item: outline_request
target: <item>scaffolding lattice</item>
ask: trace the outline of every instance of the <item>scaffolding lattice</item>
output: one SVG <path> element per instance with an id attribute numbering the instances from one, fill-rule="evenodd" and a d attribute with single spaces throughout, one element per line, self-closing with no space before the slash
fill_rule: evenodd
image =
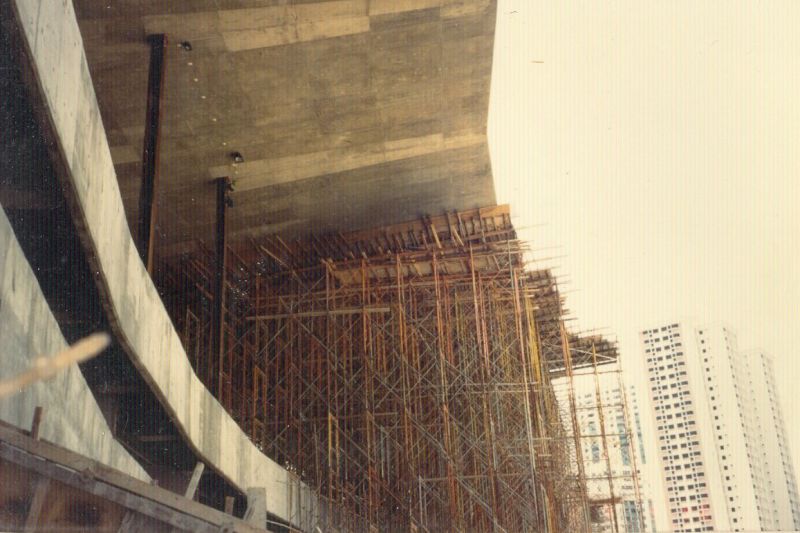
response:
<path id="1" fill-rule="evenodd" d="M 316 489 L 321 503 L 318 520 L 321 531 L 589 531 L 590 505 L 582 459 L 576 405 L 564 413 L 557 400 L 552 381 L 570 379 L 573 370 L 616 360 L 616 347 L 602 339 L 569 334 L 564 326 L 562 300 L 550 271 L 526 269 L 524 244 L 516 239 L 507 205 L 440 216 L 375 230 L 286 243 L 274 236 L 230 250 L 224 360 L 216 362 L 207 349 L 211 311 L 210 260 L 195 256 L 161 264 L 160 273 L 169 306 L 199 375 L 218 392 L 218 397 L 260 448 Z"/>

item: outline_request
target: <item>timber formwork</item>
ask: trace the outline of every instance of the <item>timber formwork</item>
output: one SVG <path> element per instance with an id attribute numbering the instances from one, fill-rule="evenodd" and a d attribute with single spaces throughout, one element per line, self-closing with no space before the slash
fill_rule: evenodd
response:
<path id="1" fill-rule="evenodd" d="M 223 355 L 219 359 L 211 350 L 213 255 L 195 255 L 159 265 L 159 284 L 197 372 L 262 450 L 316 489 L 321 502 L 320 531 L 582 531 L 590 529 L 585 475 L 575 469 L 578 436 L 562 413 L 550 382 L 578 368 L 616 359 L 616 348 L 605 340 L 569 334 L 564 326 L 563 303 L 551 271 L 526 269 L 525 245 L 517 239 L 506 205 L 433 217 L 363 232 L 315 237 L 288 243 L 275 236 L 229 249 Z"/>

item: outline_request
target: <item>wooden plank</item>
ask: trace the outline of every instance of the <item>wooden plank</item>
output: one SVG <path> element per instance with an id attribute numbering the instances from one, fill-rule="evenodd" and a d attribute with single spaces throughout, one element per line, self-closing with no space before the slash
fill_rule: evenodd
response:
<path id="1" fill-rule="evenodd" d="M 124 515 L 117 532 L 118 533 L 132 533 L 137 530 L 136 518 L 138 515 L 129 511 Z"/>
<path id="2" fill-rule="evenodd" d="M 197 490 L 202 474 L 205 468 L 204 463 L 198 462 L 195 467 L 185 492 L 184 496 L 189 499 L 193 499 Z"/>
<path id="3" fill-rule="evenodd" d="M 37 531 L 39 518 L 46 497 L 50 487 L 50 479 L 46 477 L 41 477 L 37 479 L 31 503 L 28 512 L 24 528 L 24 531 L 28 532 Z"/>
<path id="4" fill-rule="evenodd" d="M 93 476 L 93 472 L 89 467 L 78 470 L 64 467 L 41 459 L 5 442 L 0 442 L 0 458 L 11 462 L 33 471 L 40 475 L 121 505 L 136 512 L 156 518 L 160 521 L 182 530 L 200 532 L 215 533 L 219 532 L 219 524 L 205 521 L 178 509 L 174 509 L 158 501 L 136 496 L 124 490 L 97 479 Z"/>
<path id="5" fill-rule="evenodd" d="M 43 409 L 40 405 L 35 408 L 30 434 L 34 440 L 38 440 L 39 438 L 40 429 L 43 416 Z"/>
<path id="6" fill-rule="evenodd" d="M 0 448 L 4 456 L 16 463 L 31 469 L 25 465 L 29 463 L 44 466 L 49 465 L 43 475 L 47 474 L 55 465 L 61 469 L 88 473 L 92 479 L 98 480 L 108 485 L 122 490 L 129 496 L 134 495 L 149 500 L 155 501 L 166 508 L 178 510 L 191 515 L 202 521 L 219 525 L 229 523 L 230 517 L 219 511 L 185 498 L 180 495 L 158 486 L 151 485 L 115 470 L 103 464 L 42 440 L 34 440 L 5 423 L 0 423 Z M 8 450 L 20 450 L 33 458 L 24 464 L 12 459 L 20 457 L 17 453 L 12 454 Z M 119 502 L 124 506 L 129 507 L 123 502 Z"/>
<path id="7" fill-rule="evenodd" d="M 428 225 L 431 235 L 437 246 L 437 248 L 441 249 L 442 245 L 439 239 L 438 233 L 437 233 L 434 222 L 432 221 L 430 217 L 426 217 L 428 218 Z"/>
<path id="8" fill-rule="evenodd" d="M 123 517 L 119 527 L 116 533 L 145 533 L 164 532 L 166 529 L 163 524 L 156 519 L 136 512 L 128 511 Z M 171 527 L 171 531 L 176 532 L 181 531 Z"/>

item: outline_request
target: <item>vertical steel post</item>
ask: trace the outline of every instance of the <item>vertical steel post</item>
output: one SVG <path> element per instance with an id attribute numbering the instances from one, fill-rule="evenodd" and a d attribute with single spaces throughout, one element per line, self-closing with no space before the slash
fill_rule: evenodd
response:
<path id="1" fill-rule="evenodd" d="M 215 179 L 216 187 L 216 198 L 217 206 L 216 213 L 215 266 L 213 290 L 212 341 L 211 374 L 209 383 L 216 384 L 218 400 L 222 401 L 223 383 L 222 375 L 224 367 L 224 318 L 226 271 L 226 231 L 227 195 L 231 185 L 230 177 L 224 177 Z M 212 374 L 215 360 L 217 365 L 217 374 Z"/>
<path id="2" fill-rule="evenodd" d="M 139 202 L 138 246 L 140 255 L 149 273 L 153 275 L 153 255 L 155 228 L 157 217 L 157 208 L 155 198 L 158 179 L 160 148 L 160 127 L 163 105 L 164 85 L 166 65 L 167 37 L 164 33 L 147 36 L 151 46 L 147 99 L 147 108 L 145 125 L 143 155 L 143 171 Z"/>

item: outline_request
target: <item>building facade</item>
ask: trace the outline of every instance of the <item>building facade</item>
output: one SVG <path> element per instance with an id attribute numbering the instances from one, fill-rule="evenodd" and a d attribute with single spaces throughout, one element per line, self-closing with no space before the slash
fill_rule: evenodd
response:
<path id="1" fill-rule="evenodd" d="M 586 485 L 589 501 L 594 503 L 592 514 L 592 532 L 597 533 L 609 533 L 620 532 L 635 533 L 656 531 L 654 517 L 652 491 L 642 473 L 648 461 L 642 442 L 642 435 L 640 411 L 636 390 L 623 384 L 615 367 L 611 370 L 603 367 L 596 376 L 593 372 L 579 372 L 574 375 L 573 382 L 576 418 L 579 432 Z M 568 399 L 565 379 L 558 398 L 565 411 Z"/>
<path id="2" fill-rule="evenodd" d="M 697 327 L 676 323 L 642 331 L 639 338 L 645 359 L 670 524 L 675 532 L 720 531 L 792 531 L 800 528 L 800 506 L 781 413 L 776 394 L 771 358 L 762 352 L 743 352 L 737 349 L 735 336 L 727 327 Z"/>

